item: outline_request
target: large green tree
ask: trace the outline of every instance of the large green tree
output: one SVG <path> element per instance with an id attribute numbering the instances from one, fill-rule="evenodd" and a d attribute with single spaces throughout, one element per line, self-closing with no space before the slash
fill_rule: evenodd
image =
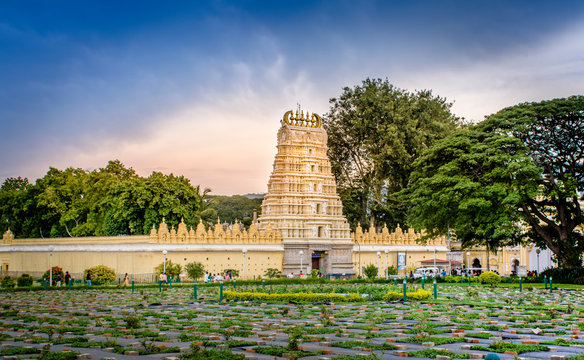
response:
<path id="1" fill-rule="evenodd" d="M 536 103 L 525 103 L 504 109 L 490 116 L 481 123 L 461 131 L 438 143 L 414 164 L 417 170 L 412 174 L 412 184 L 402 195 L 411 205 L 409 221 L 414 227 L 425 228 L 433 235 L 446 234 L 452 228 L 466 245 L 481 244 L 495 247 L 510 242 L 518 242 L 522 238 L 551 249 L 561 267 L 580 267 L 584 242 L 581 227 L 584 222 L 581 200 L 584 189 L 584 96 L 575 96 Z"/>
<path id="2" fill-rule="evenodd" d="M 584 96 L 574 96 L 566 98 L 557 99 L 535 103 L 525 103 L 504 109 L 489 117 L 483 126 L 485 131 L 504 133 L 508 133 L 522 141 L 530 158 L 539 167 L 541 175 L 535 179 L 538 186 L 536 194 L 524 190 L 518 209 L 522 216 L 529 225 L 531 239 L 540 247 L 546 246 L 554 253 L 560 266 L 565 267 L 581 267 L 584 248 L 584 238 L 582 230 L 584 223 L 584 216 L 582 203 L 584 190 Z"/>
<path id="3" fill-rule="evenodd" d="M 535 193 L 537 187 L 533 179 L 538 176 L 539 170 L 531 161 L 520 141 L 507 135 L 494 132 L 485 132 L 475 126 L 462 129 L 439 141 L 425 152 L 414 164 L 415 169 L 411 176 L 412 183 L 400 195 L 401 199 L 410 205 L 408 216 L 408 224 L 418 229 L 425 229 L 427 238 L 450 234 L 461 240 L 464 248 L 479 245 L 486 245 L 488 249 L 496 250 L 500 246 L 512 244 L 520 240 L 522 231 L 520 215 L 517 208 L 523 192 Z"/>
<path id="4" fill-rule="evenodd" d="M 170 225 L 176 226 L 182 217 L 189 226 L 198 217 L 202 202 L 202 196 L 199 192 L 199 187 L 193 187 L 185 177 L 155 173 L 146 178 L 138 176 L 132 168 L 126 168 L 119 160 L 109 161 L 106 167 L 90 171 L 77 168 L 68 168 L 64 170 L 52 168 L 32 185 L 27 179 L 17 178 L 6 179 L 0 189 L 0 230 L 5 231 L 9 228 L 19 237 L 50 237 L 135 234 L 147 234 L 153 225 L 158 225 L 164 216 Z"/>
<path id="5" fill-rule="evenodd" d="M 388 80 L 374 79 L 367 79 L 360 85 L 353 88 L 345 87 L 340 97 L 331 99 L 331 107 L 324 124 L 328 134 L 329 154 L 346 215 L 351 224 L 386 223 L 391 227 L 403 222 L 405 211 L 394 194 L 407 186 L 412 168 L 412 163 L 432 143 L 450 133 L 456 128 L 458 119 L 450 113 L 451 104 L 427 90 L 410 92 L 394 87 Z"/>
<path id="6" fill-rule="evenodd" d="M 148 178 L 136 177 L 117 183 L 110 191 L 104 206 L 106 208 L 104 228 L 107 235 L 134 234 L 147 234 L 153 226 L 157 226 L 164 217 L 169 226 L 177 226 L 182 218 L 187 225 L 193 225 L 193 221 L 197 216 L 201 206 L 201 198 L 198 192 L 198 188 L 193 187 L 188 180 L 182 176 L 166 175 L 154 171 Z"/>

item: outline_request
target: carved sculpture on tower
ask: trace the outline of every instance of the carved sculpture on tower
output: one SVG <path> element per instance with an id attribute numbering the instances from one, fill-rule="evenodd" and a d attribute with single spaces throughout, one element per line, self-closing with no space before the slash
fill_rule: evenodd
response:
<path id="1" fill-rule="evenodd" d="M 277 151 L 268 185 L 268 191 L 262 203 L 262 214 L 258 220 L 258 228 L 264 230 L 269 224 L 275 230 L 280 232 L 285 249 L 283 269 L 284 274 L 303 272 L 306 275 L 312 269 L 318 269 L 324 274 L 350 275 L 355 273 L 352 262 L 352 254 L 353 244 L 348 223 L 342 212 L 342 203 L 336 191 L 336 184 L 327 154 L 327 135 L 322 125 L 321 118 L 316 114 L 289 111 L 284 114 L 277 136 Z"/>

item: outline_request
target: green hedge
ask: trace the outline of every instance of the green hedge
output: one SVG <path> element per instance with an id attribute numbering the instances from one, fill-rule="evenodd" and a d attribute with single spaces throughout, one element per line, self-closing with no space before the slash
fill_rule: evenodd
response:
<path id="1" fill-rule="evenodd" d="M 423 289 L 419 289 L 414 292 L 406 292 L 406 298 L 409 300 L 418 301 L 427 299 L 433 296 L 431 292 Z M 393 301 L 398 300 L 403 298 L 403 293 L 393 292 L 395 291 L 389 291 L 382 299 L 388 301 Z"/>
<path id="2" fill-rule="evenodd" d="M 229 300 L 252 301 L 256 300 L 270 302 L 285 302 L 289 301 L 304 302 L 317 302 L 322 301 L 345 302 L 361 302 L 366 300 L 366 299 L 357 294 L 342 295 L 340 294 L 326 294 L 304 293 L 267 294 L 269 293 L 248 292 L 226 291 L 224 293 L 224 299 Z"/>

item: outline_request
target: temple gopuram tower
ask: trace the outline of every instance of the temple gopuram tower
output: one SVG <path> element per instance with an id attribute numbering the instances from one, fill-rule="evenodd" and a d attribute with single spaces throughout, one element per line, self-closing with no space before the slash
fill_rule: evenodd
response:
<path id="1" fill-rule="evenodd" d="M 327 134 L 318 115 L 301 112 L 288 111 L 284 115 L 277 136 L 277 151 L 268 185 L 268 191 L 262 203 L 262 214 L 258 220 L 259 230 L 265 230 L 268 225 L 281 233 L 284 246 L 283 274 L 299 274 L 301 265 L 304 274 L 309 273 L 311 269 L 318 269 L 324 274 L 349 275 L 355 273 L 352 262 L 353 243 L 351 239 L 349 225 L 342 212 L 342 203 L 336 191 L 336 184 L 327 154 Z"/>

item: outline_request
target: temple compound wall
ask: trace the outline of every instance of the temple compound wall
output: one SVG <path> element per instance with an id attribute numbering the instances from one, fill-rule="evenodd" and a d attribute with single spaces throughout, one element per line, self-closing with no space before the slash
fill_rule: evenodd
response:
<path id="1" fill-rule="evenodd" d="M 444 237 L 421 243 L 422 234 L 409 230 L 405 232 L 399 227 L 390 233 L 386 226 L 379 233 L 373 228 L 364 231 L 359 225 L 353 234 L 345 217 L 328 156 L 327 134 L 318 115 L 288 111 L 283 117 L 277 136 L 277 151 L 268 183 L 268 191 L 263 200 L 261 216 L 246 231 L 237 222 L 226 227 L 218 222 L 214 227 L 207 228 L 201 223 L 189 230 L 183 221 L 175 228 L 169 228 L 163 219 L 158 228 L 154 227 L 149 235 L 135 236 L 31 239 L 15 239 L 10 230 L 5 233 L 0 244 L 0 260 L 3 271 L 42 273 L 48 269 L 51 257 L 53 264 L 73 273 L 82 273 L 84 269 L 99 265 L 105 265 L 115 269 L 118 274 L 152 274 L 165 258 L 183 266 L 194 261 L 201 262 L 209 273 L 217 274 L 226 269 L 236 269 L 247 279 L 262 277 L 268 268 L 276 268 L 286 275 L 309 274 L 314 268 L 325 275 L 348 276 L 363 274 L 363 268 L 371 264 L 378 267 L 380 275 L 385 273 L 388 267 L 395 266 L 401 275 L 416 267 L 438 265 L 443 268 L 448 257 L 448 265 L 470 267 L 476 262 L 484 268 L 488 260 L 497 267 L 501 273 L 510 273 L 509 261 L 517 261 L 524 266 L 530 259 L 522 249 L 519 256 L 516 248 L 506 252 L 507 256 L 487 259 L 484 249 L 473 249 L 465 255 L 463 251 L 452 252 L 452 243 Z"/>

